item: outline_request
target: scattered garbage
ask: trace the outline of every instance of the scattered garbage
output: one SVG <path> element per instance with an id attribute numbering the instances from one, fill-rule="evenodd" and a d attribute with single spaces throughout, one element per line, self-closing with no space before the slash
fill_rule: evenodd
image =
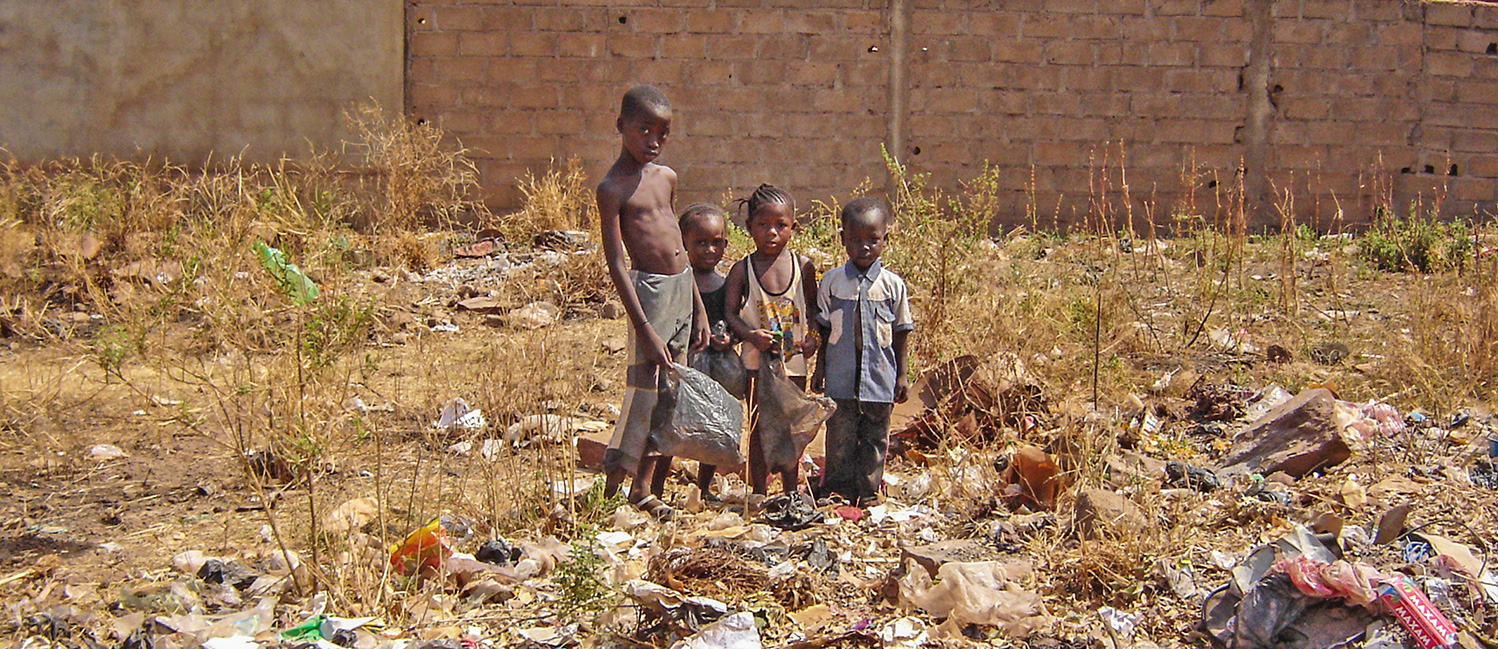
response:
<path id="1" fill-rule="evenodd" d="M 302 272 L 296 265 L 291 263 L 283 252 L 262 242 L 258 242 L 253 245 L 253 250 L 260 260 L 262 267 L 275 279 L 282 291 L 296 304 L 305 305 L 317 298 L 319 291 L 317 285 Z"/>
<path id="2" fill-rule="evenodd" d="M 88 456 L 92 459 L 100 462 L 119 458 L 128 457 L 128 454 L 117 446 L 109 444 L 96 444 L 88 448 Z"/>
<path id="3" fill-rule="evenodd" d="M 435 429 L 444 430 L 457 428 L 462 429 L 483 429 L 487 423 L 480 409 L 471 408 L 463 398 L 459 397 L 445 402 L 440 412 L 438 420 L 432 424 Z"/>
<path id="4" fill-rule="evenodd" d="M 1018 581 L 1027 577 L 1033 569 L 1028 562 L 953 562 L 941 565 L 934 580 L 925 570 L 907 568 L 905 576 L 899 580 L 899 597 L 902 604 L 921 609 L 938 619 L 944 619 L 933 634 L 938 638 L 958 638 L 966 624 L 991 625 L 1010 638 L 1020 638 L 1049 623 L 1049 615 L 1042 603 L 1042 597 L 1021 587 Z"/>
<path id="5" fill-rule="evenodd" d="M 1215 473 L 1208 469 L 1189 465 L 1178 461 L 1171 461 L 1165 464 L 1165 485 L 1169 487 L 1192 489 L 1206 493 L 1218 490 L 1221 485 Z"/>
<path id="6" fill-rule="evenodd" d="M 823 520 L 823 513 L 817 510 L 815 503 L 810 495 L 799 491 L 792 491 L 766 499 L 762 505 L 764 509 L 763 520 L 776 527 L 787 530 L 799 530 Z"/>

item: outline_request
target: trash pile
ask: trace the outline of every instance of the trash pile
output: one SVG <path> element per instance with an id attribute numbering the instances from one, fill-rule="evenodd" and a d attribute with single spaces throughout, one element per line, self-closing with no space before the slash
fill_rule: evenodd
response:
<path id="1" fill-rule="evenodd" d="M 245 649 L 270 646 L 423 649 L 629 645 L 703 649 L 814 648 L 854 644 L 905 649 L 967 643 L 1146 648 L 1190 642 L 1225 649 L 1335 647 L 1493 647 L 1498 625 L 1498 567 L 1490 564 L 1492 537 L 1442 500 L 1462 488 L 1494 502 L 1494 420 L 1465 414 L 1442 420 L 1375 402 L 1347 403 L 1326 388 L 1249 390 L 1200 380 L 1180 399 L 1156 398 L 1116 417 L 1056 414 L 1015 360 L 963 358 L 927 373 L 915 388 L 922 400 L 897 434 L 905 451 L 893 462 L 882 502 L 867 509 L 792 493 L 758 501 L 738 481 L 719 478 L 721 501 L 707 501 L 690 486 L 680 517 L 664 522 L 621 502 L 595 526 L 582 525 L 508 538 L 452 513 L 433 519 L 385 549 L 371 532 L 382 506 L 372 498 L 353 499 L 326 514 L 321 527 L 345 549 L 318 566 L 274 544 L 233 557 L 183 551 L 154 585 L 122 589 L 104 617 L 65 605 L 23 614 L 21 646 Z M 598 432 L 606 426 L 545 413 L 511 424 L 496 449 L 543 439 L 553 443 Z M 376 574 L 384 608 L 331 597 L 329 586 L 340 562 Z M 434 429 L 484 429 L 483 414 L 456 398 L 443 406 Z M 680 431 L 682 445 L 722 436 L 691 412 L 662 426 Z M 680 366 L 670 399 L 716 383 Z M 1091 457 L 1077 431 L 1113 434 Z M 574 492 L 560 507 L 579 510 L 592 502 Z M 739 459 L 736 448 L 711 448 L 725 463 Z"/>

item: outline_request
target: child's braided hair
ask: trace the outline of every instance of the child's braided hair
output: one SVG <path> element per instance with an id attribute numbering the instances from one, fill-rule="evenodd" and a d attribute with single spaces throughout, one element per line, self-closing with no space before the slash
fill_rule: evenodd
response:
<path id="1" fill-rule="evenodd" d="M 794 213 L 794 201 L 790 194 L 784 190 L 769 184 L 760 184 L 748 198 L 737 199 L 737 203 L 745 209 L 745 224 L 747 225 L 761 208 L 769 204 L 780 203 L 789 206 Z"/>

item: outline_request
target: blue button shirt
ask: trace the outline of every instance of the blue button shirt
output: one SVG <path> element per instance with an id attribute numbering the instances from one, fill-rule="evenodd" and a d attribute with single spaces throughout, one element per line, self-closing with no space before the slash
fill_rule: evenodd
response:
<path id="1" fill-rule="evenodd" d="M 912 330 L 914 326 L 909 306 L 906 285 L 899 276 L 876 261 L 865 271 L 851 262 L 825 273 L 819 282 L 817 299 L 820 309 L 818 324 L 830 330 L 821 353 L 826 355 L 825 394 L 831 398 L 893 404 L 898 369 L 893 344 L 893 333 Z"/>

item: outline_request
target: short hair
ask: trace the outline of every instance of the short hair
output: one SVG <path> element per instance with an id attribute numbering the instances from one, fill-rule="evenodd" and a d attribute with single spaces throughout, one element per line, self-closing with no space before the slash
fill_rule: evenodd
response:
<path id="1" fill-rule="evenodd" d="M 865 196 L 854 199 L 843 206 L 840 212 L 840 226 L 846 230 L 850 221 L 864 218 L 871 213 L 879 214 L 881 223 L 887 226 L 893 221 L 893 214 L 887 203 L 882 199 L 870 196 Z"/>
<path id="2" fill-rule="evenodd" d="M 769 184 L 760 184 L 748 198 L 737 199 L 738 203 L 745 208 L 745 224 L 747 225 L 761 208 L 770 204 L 778 203 L 788 205 L 794 213 L 794 201 L 790 194 L 784 190 Z"/>
<path id="3" fill-rule="evenodd" d="M 679 229 L 684 233 L 691 227 L 695 227 L 706 218 L 713 217 L 721 219 L 727 225 L 728 217 L 725 211 L 717 205 L 699 202 L 687 206 L 680 216 L 678 222 Z"/>
<path id="4" fill-rule="evenodd" d="M 637 116 L 651 108 L 670 110 L 669 101 L 664 93 L 656 87 L 649 85 L 639 85 L 630 89 L 623 95 L 620 108 L 620 119 L 625 119 Z"/>

